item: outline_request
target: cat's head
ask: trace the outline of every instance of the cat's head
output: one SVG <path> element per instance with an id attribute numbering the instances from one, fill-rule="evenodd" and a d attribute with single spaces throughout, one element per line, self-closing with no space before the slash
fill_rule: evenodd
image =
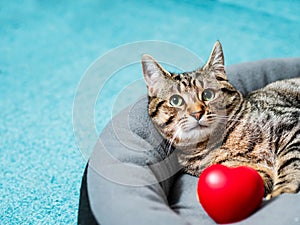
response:
<path id="1" fill-rule="evenodd" d="M 144 78 L 148 89 L 149 103 L 148 108 L 150 117 L 157 128 L 163 136 L 176 146 L 184 146 L 201 142 L 208 140 L 218 126 L 226 117 L 236 95 L 236 90 L 227 80 L 224 68 L 224 58 L 221 44 L 218 41 L 214 46 L 208 61 L 204 66 L 192 72 L 176 73 L 167 72 L 155 59 L 148 55 L 144 55 L 142 59 L 142 63 Z"/>

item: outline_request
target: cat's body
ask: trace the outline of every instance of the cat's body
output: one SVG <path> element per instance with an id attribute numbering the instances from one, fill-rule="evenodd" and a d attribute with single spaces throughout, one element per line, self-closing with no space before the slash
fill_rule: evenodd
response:
<path id="1" fill-rule="evenodd" d="M 166 71 L 152 58 L 147 55 L 143 57 L 143 70 L 148 89 L 149 101 L 149 115 L 160 133 L 174 146 L 180 150 L 179 161 L 187 173 L 197 176 L 207 167 L 213 164 L 222 164 L 233 167 L 242 165 L 249 166 L 257 170 L 264 180 L 267 198 L 271 198 L 283 193 L 297 193 L 300 188 L 300 78 L 275 82 L 250 94 L 245 98 L 228 82 L 225 74 L 223 54 L 221 44 L 217 42 L 206 65 L 193 72 L 178 74 L 173 74 Z"/>
<path id="2" fill-rule="evenodd" d="M 264 179 L 265 183 L 266 192 L 269 193 L 274 190 L 273 195 L 275 196 L 283 192 L 298 192 L 300 183 L 300 84 L 300 78 L 275 82 L 264 88 L 252 93 L 244 99 L 240 99 L 233 114 L 227 120 L 223 135 L 220 139 L 219 146 L 209 146 L 204 143 L 205 149 L 201 150 L 197 156 L 184 153 L 180 155 L 180 163 L 184 166 L 185 171 L 193 175 L 199 175 L 203 169 L 212 164 L 222 164 L 235 167 L 241 165 L 249 166 L 257 170 Z M 289 185 L 286 187 L 282 182 Z"/>

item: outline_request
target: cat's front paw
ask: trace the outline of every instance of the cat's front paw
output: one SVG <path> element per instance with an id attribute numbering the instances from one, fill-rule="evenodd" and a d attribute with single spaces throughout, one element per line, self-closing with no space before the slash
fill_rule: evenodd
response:
<path id="1" fill-rule="evenodd" d="M 271 193 L 267 194 L 266 199 L 267 200 L 269 200 L 273 198 L 277 197 L 282 194 L 285 193 L 297 193 L 297 188 L 292 186 L 283 186 L 281 187 L 280 187 L 272 191 Z"/>
<path id="2" fill-rule="evenodd" d="M 280 195 L 281 194 L 276 194 L 272 192 L 273 193 L 268 194 L 265 198 L 267 200 L 271 200 L 271 199 L 276 197 Z"/>

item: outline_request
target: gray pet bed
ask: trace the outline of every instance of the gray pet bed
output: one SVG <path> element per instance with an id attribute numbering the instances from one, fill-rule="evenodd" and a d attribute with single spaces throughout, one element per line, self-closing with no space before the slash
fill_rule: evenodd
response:
<path id="1" fill-rule="evenodd" d="M 167 156 L 164 142 L 154 128 L 147 114 L 147 98 L 145 97 L 115 117 L 102 133 L 90 159 L 83 177 L 79 210 L 78 219 L 78 224 L 125 225 L 150 225 L 157 224 L 186 225 L 191 224 L 198 225 L 215 224 L 213 220 L 206 215 L 196 197 L 197 178 L 181 173 L 175 158 Z M 274 59 L 238 64 L 227 67 L 226 69 L 229 80 L 244 94 L 262 87 L 271 82 L 276 80 L 300 76 L 300 58 L 291 58 L 287 59 Z M 290 224 L 300 224 L 300 194 L 293 195 L 285 194 L 264 204 L 258 211 L 248 218 L 236 224 L 270 224 L 275 225 Z"/>

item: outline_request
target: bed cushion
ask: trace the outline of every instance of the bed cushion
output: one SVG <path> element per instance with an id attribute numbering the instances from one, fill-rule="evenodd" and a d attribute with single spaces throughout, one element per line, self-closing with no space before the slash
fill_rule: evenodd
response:
<path id="1" fill-rule="evenodd" d="M 147 100 L 146 96 L 115 117 L 103 131 L 95 147 L 83 178 L 78 220 L 78 224 L 116 224 L 121 225 L 144 224 L 170 224 L 174 225 L 193 224 L 215 224 L 204 212 L 196 197 L 196 190 L 197 178 L 180 172 L 180 167 L 177 162 L 175 154 L 167 155 L 168 150 L 165 142 L 155 129 L 147 113 Z M 300 76 L 300 58 L 290 58 L 288 59 L 272 59 L 233 65 L 226 68 L 229 80 L 244 94 L 262 87 L 271 82 L 276 80 Z M 277 224 L 300 224 L 300 195 L 291 195 L 285 194 L 274 200 L 266 203 L 263 207 L 250 217 L 237 224 L 260 224 L 264 223 Z"/>

